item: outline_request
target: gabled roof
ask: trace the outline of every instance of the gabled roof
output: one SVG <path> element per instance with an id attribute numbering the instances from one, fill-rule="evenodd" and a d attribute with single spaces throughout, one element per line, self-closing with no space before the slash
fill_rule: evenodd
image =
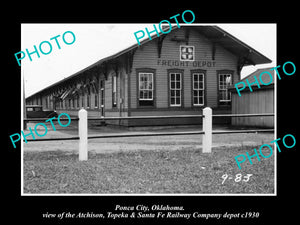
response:
<path id="1" fill-rule="evenodd" d="M 258 81 L 266 84 L 270 82 L 270 76 L 266 75 L 262 75 L 260 78 L 260 75 L 261 73 L 266 71 L 270 73 L 272 76 L 272 82 L 269 84 L 274 84 L 274 70 L 269 70 L 273 67 L 268 67 L 270 68 L 264 68 L 258 69 L 252 73 L 245 77 L 240 81 L 238 82 L 245 82 L 245 84 L 247 79 L 249 83 L 251 83 L 255 82 L 255 78 L 253 77 L 256 77 Z M 257 84 L 254 84 L 250 86 L 257 86 Z M 261 78 L 261 82 L 260 80 Z"/>
<path id="2" fill-rule="evenodd" d="M 225 31 L 217 26 L 187 26 L 181 25 L 181 27 L 188 27 L 197 29 L 198 32 L 202 34 L 207 38 L 214 42 L 219 44 L 226 49 L 241 58 L 245 58 L 245 62 L 244 66 L 251 65 L 263 64 L 273 62 L 271 60 L 254 49 L 246 44 Z M 102 59 L 98 61 L 90 66 L 85 69 L 87 69 L 93 66 L 98 65 L 106 61 L 113 59 L 130 51 L 139 47 L 137 43 L 119 52 L 108 57 Z M 151 41 L 148 37 L 139 43 L 142 45 Z M 153 40 L 159 37 L 155 34 L 150 37 Z M 176 26 L 175 25 L 171 30 L 181 29 Z M 160 36 L 169 35 L 167 34 L 160 33 Z"/>
<path id="3" fill-rule="evenodd" d="M 235 55 L 241 60 L 241 64 L 242 66 L 262 64 L 273 62 L 265 56 L 233 36 L 217 26 L 199 25 L 201 26 L 188 26 L 182 25 L 179 27 L 188 27 L 192 29 L 196 29 L 196 30 L 214 43 L 217 43 Z M 112 55 L 107 57 L 103 58 L 87 67 L 64 79 L 57 82 L 35 93 L 27 98 L 29 98 L 35 95 L 53 87 L 79 75 L 88 70 L 101 65 L 102 64 L 111 60 L 113 60 L 120 56 L 140 47 L 136 42 L 135 44 Z M 148 38 L 140 42 L 141 46 L 157 38 L 159 37 L 155 34 L 151 35 L 151 40 Z M 172 30 L 169 34 L 160 33 L 160 37 L 170 34 L 173 30 L 180 29 L 176 26 L 172 26 Z"/>
<path id="4" fill-rule="evenodd" d="M 229 51 L 236 55 L 240 58 L 245 60 L 243 66 L 269 63 L 273 62 L 271 60 L 257 51 L 240 40 L 236 38 L 219 27 L 217 26 L 198 26 L 198 31 L 212 41 L 218 43 L 223 47 Z"/>
<path id="5" fill-rule="evenodd" d="M 240 91 L 249 91 L 248 85 L 246 79 L 251 84 L 251 88 L 254 89 L 258 89 L 258 85 L 254 82 L 256 82 L 254 76 L 257 79 L 260 85 L 260 89 L 274 88 L 275 79 L 274 74 L 275 76 L 274 70 L 269 70 L 273 67 L 268 67 L 270 68 L 264 68 L 258 69 L 252 73 L 245 77 L 241 80 L 236 83 L 244 82 L 246 86 L 246 88 Z M 272 76 L 272 80 L 270 83 L 270 76 L 266 74 L 261 76 L 260 78 L 260 74 L 266 71 L 269 72 Z M 234 84 L 229 87 L 229 90 L 235 92 L 236 90 L 235 84 Z M 268 84 L 269 85 L 264 85 L 264 84 Z"/>

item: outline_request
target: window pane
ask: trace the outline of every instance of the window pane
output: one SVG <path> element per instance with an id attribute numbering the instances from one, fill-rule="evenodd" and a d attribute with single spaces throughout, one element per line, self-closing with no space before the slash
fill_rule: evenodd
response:
<path id="1" fill-rule="evenodd" d="M 169 74 L 170 82 L 170 105 L 174 106 L 178 105 L 178 107 L 181 103 L 181 73 L 171 73 Z"/>
<path id="2" fill-rule="evenodd" d="M 225 91 L 221 90 L 220 93 L 220 100 L 225 100 L 226 99 L 225 96 Z"/>
<path id="3" fill-rule="evenodd" d="M 192 98 L 194 99 L 193 104 L 198 104 L 198 98 L 196 97 Z"/>
<path id="4" fill-rule="evenodd" d="M 224 83 L 224 74 L 220 74 L 220 82 Z"/>
<path id="5" fill-rule="evenodd" d="M 199 104 L 204 104 L 203 97 L 199 97 Z"/>
<path id="6" fill-rule="evenodd" d="M 230 85 L 231 85 L 231 75 L 229 74 L 227 75 L 226 76 L 226 80 L 225 81 L 227 86 Z"/>
<path id="7" fill-rule="evenodd" d="M 150 91 L 146 90 L 144 92 L 144 99 L 148 99 L 148 92 Z"/>
<path id="8" fill-rule="evenodd" d="M 96 92 L 95 97 L 95 107 L 98 107 L 98 94 Z"/>
<path id="9" fill-rule="evenodd" d="M 171 97 L 171 105 L 174 105 L 175 103 L 175 98 Z"/>
<path id="10" fill-rule="evenodd" d="M 141 99 L 145 98 L 143 96 L 143 91 L 140 91 L 140 95 L 139 93 L 140 97 L 140 99 Z"/>
<path id="11" fill-rule="evenodd" d="M 194 82 L 194 89 L 198 89 L 199 88 L 198 83 L 199 82 Z"/>
<path id="12" fill-rule="evenodd" d="M 199 74 L 199 81 L 203 82 L 204 78 L 204 75 L 203 74 Z"/>
<path id="13" fill-rule="evenodd" d="M 175 96 L 175 90 L 171 90 L 170 93 L 171 97 Z"/>
<path id="14" fill-rule="evenodd" d="M 175 89 L 175 82 L 171 81 L 171 89 Z"/>
<path id="15" fill-rule="evenodd" d="M 147 90 L 146 93 L 146 97 L 147 99 L 151 99 L 150 94 L 150 90 Z"/>
<path id="16" fill-rule="evenodd" d="M 199 96 L 203 97 L 204 95 L 204 91 L 203 90 L 199 90 Z"/>
<path id="17" fill-rule="evenodd" d="M 204 82 L 199 82 L 199 89 L 202 89 L 200 90 L 204 89 Z"/>
<path id="18" fill-rule="evenodd" d="M 204 104 L 204 90 L 194 90 L 193 93 L 193 104 L 195 105 L 199 105 Z"/>
<path id="19" fill-rule="evenodd" d="M 232 74 L 219 74 L 219 97 L 220 101 L 224 102 L 230 102 L 231 100 L 231 94 L 228 90 L 228 88 L 232 83 Z"/>
<path id="20" fill-rule="evenodd" d="M 204 89 L 204 75 L 203 74 L 199 74 L 199 89 Z"/>
<path id="21" fill-rule="evenodd" d="M 193 76 L 193 100 L 192 100 L 194 105 L 203 105 L 204 103 L 204 74 L 202 73 L 194 73 Z M 220 82 L 219 83 L 220 85 Z"/>
<path id="22" fill-rule="evenodd" d="M 151 73 L 139 73 L 139 97 L 140 99 L 151 100 L 153 96 L 153 92 L 152 94 L 153 88 L 153 74 Z"/>
<path id="23" fill-rule="evenodd" d="M 193 78 L 194 76 L 194 81 L 198 81 L 198 74 L 194 74 L 194 75 Z"/>
<path id="24" fill-rule="evenodd" d="M 204 74 L 199 74 L 197 73 L 193 75 L 193 89 L 196 90 L 203 90 L 204 88 Z"/>
<path id="25" fill-rule="evenodd" d="M 170 79 L 171 81 L 175 81 L 175 74 L 173 73 L 170 74 Z"/>
<path id="26" fill-rule="evenodd" d="M 198 91 L 196 90 L 193 91 L 193 96 L 196 97 L 198 96 Z"/>

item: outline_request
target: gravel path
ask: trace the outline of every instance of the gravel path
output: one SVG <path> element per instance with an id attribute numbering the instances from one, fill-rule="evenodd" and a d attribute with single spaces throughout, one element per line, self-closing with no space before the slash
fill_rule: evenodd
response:
<path id="1" fill-rule="evenodd" d="M 174 150 L 191 148 L 201 149 L 202 145 L 202 135 L 179 135 L 173 136 L 135 137 L 113 138 L 89 139 L 88 144 L 89 152 L 101 153 L 147 150 L 157 151 L 166 150 Z M 274 133 L 243 133 L 239 134 L 213 134 L 213 147 L 228 146 L 226 147 L 235 146 L 250 146 L 261 145 L 265 143 L 268 143 L 274 139 Z M 56 141 L 48 141 L 23 143 L 24 151 L 56 151 L 58 150 L 63 151 L 78 152 L 78 140 L 58 140 Z M 141 131 L 111 128 L 112 127 L 103 127 L 95 129 L 89 129 L 89 136 L 97 135 L 120 134 L 134 134 L 144 132 L 154 132 L 152 133 L 160 132 L 193 131 L 198 131 L 202 128 L 190 127 L 155 129 L 151 129 L 150 131 Z M 79 135 L 76 127 L 66 129 L 48 130 L 48 133 L 43 137 L 50 138 L 74 137 Z M 217 130 L 231 130 L 227 127 L 217 127 Z M 24 132 L 27 134 L 28 130 Z"/>

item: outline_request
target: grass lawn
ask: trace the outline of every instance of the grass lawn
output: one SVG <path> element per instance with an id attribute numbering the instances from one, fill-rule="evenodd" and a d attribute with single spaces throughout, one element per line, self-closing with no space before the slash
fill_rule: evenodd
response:
<path id="1" fill-rule="evenodd" d="M 237 155 L 253 152 L 254 146 L 225 146 L 214 147 L 212 154 L 204 154 L 198 149 L 189 147 L 173 150 L 148 150 L 106 153 L 90 152 L 88 161 L 82 162 L 78 161 L 78 155 L 72 151 L 54 151 L 36 152 L 32 151 L 24 152 L 24 193 L 40 193 L 44 194 L 49 193 L 106 193 L 110 194 L 115 193 L 129 194 L 158 193 L 190 193 L 201 194 L 210 193 L 214 194 L 221 193 L 260 193 L 264 194 L 269 193 L 274 193 L 274 157 L 266 158 L 261 158 L 260 162 L 253 158 L 253 166 L 246 162 L 241 164 L 243 169 L 239 170 L 234 159 Z M 239 172 L 243 175 L 252 174 L 248 182 L 243 181 L 235 182 L 234 179 Z M 230 175 L 233 179 L 228 179 L 222 184 L 224 174 Z M 260 142 L 256 147 L 261 146 Z"/>

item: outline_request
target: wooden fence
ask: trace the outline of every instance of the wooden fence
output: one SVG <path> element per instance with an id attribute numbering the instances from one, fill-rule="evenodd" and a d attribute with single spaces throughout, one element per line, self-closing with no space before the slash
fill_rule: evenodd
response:
<path id="1" fill-rule="evenodd" d="M 212 109 L 208 107 L 203 109 L 203 115 L 183 115 L 161 116 L 142 116 L 120 117 L 108 117 L 88 118 L 87 111 L 84 109 L 79 110 L 78 118 L 72 118 L 73 121 L 78 121 L 78 130 L 79 136 L 74 137 L 58 138 L 45 138 L 26 140 L 29 141 L 46 141 L 69 140 L 79 140 L 79 160 L 88 160 L 88 139 L 103 138 L 113 138 L 132 137 L 155 136 L 185 135 L 192 135 L 199 134 L 203 135 L 203 142 L 202 153 L 210 153 L 212 146 L 212 134 L 222 134 L 245 133 L 270 132 L 274 132 L 274 129 L 256 129 L 220 131 L 212 131 L 212 117 L 259 117 L 274 116 L 274 113 L 252 114 L 224 114 L 212 115 Z M 165 118 L 202 118 L 203 122 L 202 131 L 194 131 L 172 132 L 146 132 L 130 134 L 112 134 L 98 135 L 88 136 L 88 120 L 120 120 L 124 119 L 128 120 L 133 119 L 162 119 Z M 31 119 L 24 119 L 24 123 L 31 122 L 44 121 L 49 118 L 33 118 Z M 62 121 L 68 119 L 59 119 Z"/>

